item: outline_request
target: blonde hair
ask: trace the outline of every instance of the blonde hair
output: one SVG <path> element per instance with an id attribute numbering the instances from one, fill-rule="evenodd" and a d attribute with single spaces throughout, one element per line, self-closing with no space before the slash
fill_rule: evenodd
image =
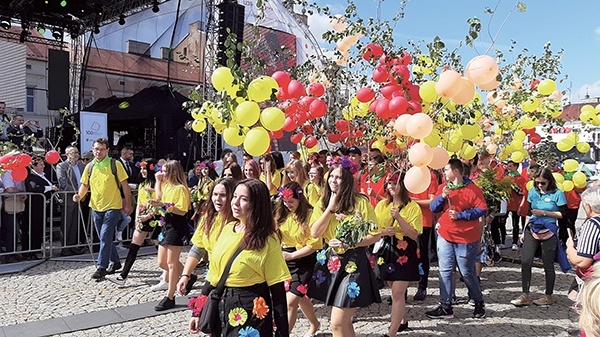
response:
<path id="1" fill-rule="evenodd" d="M 168 160 L 163 167 L 167 169 L 165 176 L 166 181 L 172 184 L 177 185 L 182 185 L 187 186 L 187 180 L 181 164 L 178 160 Z"/>
<path id="2" fill-rule="evenodd" d="M 591 337 L 600 337 L 600 266 L 596 266 L 593 276 L 584 284 L 581 296 L 582 300 L 582 307 L 579 320 L 579 327 L 585 331 L 586 336 Z"/>

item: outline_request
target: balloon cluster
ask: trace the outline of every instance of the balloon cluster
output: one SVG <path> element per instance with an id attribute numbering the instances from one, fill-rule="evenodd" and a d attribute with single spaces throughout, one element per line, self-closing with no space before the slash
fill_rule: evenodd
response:
<path id="1" fill-rule="evenodd" d="M 358 42 L 358 41 L 363 35 L 361 31 L 356 29 L 357 27 L 354 25 L 349 26 L 344 16 L 337 14 L 332 17 L 330 22 L 333 30 L 343 33 L 345 36 L 336 42 L 336 48 L 339 54 L 336 60 L 336 63 L 341 66 L 345 66 L 350 58 L 350 54 L 349 51 L 352 46 Z"/>
<path id="2" fill-rule="evenodd" d="M 20 182 L 25 180 L 27 176 L 27 172 L 26 167 L 31 163 L 32 159 L 30 155 L 23 153 L 17 154 L 6 154 L 0 157 L 0 168 L 5 171 L 11 171 L 11 176 L 15 182 Z"/>

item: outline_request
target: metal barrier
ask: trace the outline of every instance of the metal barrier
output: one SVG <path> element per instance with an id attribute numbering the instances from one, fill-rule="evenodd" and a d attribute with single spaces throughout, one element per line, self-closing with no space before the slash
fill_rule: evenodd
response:
<path id="1" fill-rule="evenodd" d="M 89 198 L 79 203 L 72 202 L 74 191 L 55 191 L 49 201 L 43 193 L 20 192 L 16 193 L 0 193 L 1 206 L 0 219 L 0 245 L 2 249 L 0 256 L 0 262 L 15 262 L 19 259 L 29 259 L 34 254 L 38 254 L 34 259 L 45 259 L 65 255 L 89 253 L 89 249 L 96 250 L 99 246 L 99 241 L 94 225 L 92 214 L 88 206 Z M 5 211 L 6 200 L 14 205 L 25 196 L 25 206 L 23 211 L 10 214 Z M 132 213 L 132 220 L 123 231 L 122 241 L 130 241 L 135 220 Z M 136 191 L 131 191 L 135 201 Z"/>

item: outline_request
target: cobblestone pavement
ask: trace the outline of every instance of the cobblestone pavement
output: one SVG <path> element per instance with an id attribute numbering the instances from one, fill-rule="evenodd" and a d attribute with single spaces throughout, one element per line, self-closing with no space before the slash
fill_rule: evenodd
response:
<path id="1" fill-rule="evenodd" d="M 152 292 L 148 287 L 158 282 L 160 272 L 156 266 L 155 256 L 141 256 L 134 266 L 126 285 L 121 288 L 107 281 L 97 282 L 89 278 L 96 268 L 89 262 L 47 261 L 24 272 L 0 276 L 0 326 L 30 322 L 149 302 L 157 302 L 164 296 L 164 292 Z M 504 261 L 492 267 L 485 267 L 481 276 L 488 318 L 476 320 L 471 318 L 473 308 L 467 304 L 458 305 L 454 308 L 455 318 L 450 320 L 432 320 L 425 317 L 424 313 L 437 305 L 439 292 L 436 266 L 432 266 L 427 299 L 422 302 L 412 301 L 416 287 L 409 288 L 409 300 L 407 304 L 407 316 L 412 330 L 398 335 L 426 336 L 567 336 L 569 331 L 577 328 L 577 315 L 572 308 L 572 303 L 567 297 L 567 290 L 574 276 L 557 271 L 555 294 L 555 303 L 548 307 L 533 306 L 521 308 L 514 307 L 508 302 L 520 294 L 520 264 Z M 175 336 L 188 335 L 187 324 L 190 312 L 186 310 L 67 334 L 64 336 Z M 383 303 L 358 310 L 353 321 L 357 336 L 379 336 L 386 333 L 390 318 L 390 307 L 387 302 L 390 289 L 382 289 Z M 542 268 L 534 268 L 531 293 L 534 298 L 543 293 L 544 281 Z M 329 319 L 330 309 L 316 303 L 316 310 L 322 324 L 322 336 L 330 336 Z M 302 337 L 308 328 L 308 323 L 300 313 L 293 335 Z M 466 287 L 458 281 L 457 297 L 466 299 Z M 517 257 L 516 253 L 504 249 L 503 255 Z M 182 263 L 186 255 L 182 253 Z M 201 274 L 205 270 L 196 270 Z"/>

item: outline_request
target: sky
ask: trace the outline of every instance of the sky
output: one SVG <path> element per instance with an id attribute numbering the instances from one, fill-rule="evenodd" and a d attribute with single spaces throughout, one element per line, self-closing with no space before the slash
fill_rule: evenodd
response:
<path id="1" fill-rule="evenodd" d="M 428 42 L 439 35 L 449 49 L 455 49 L 468 32 L 467 19 L 476 16 L 482 20 L 482 28 L 476 49 L 464 45 L 459 51 L 465 63 L 473 57 L 485 53 L 492 39 L 488 34 L 488 29 L 492 36 L 498 34 L 494 47 L 506 51 L 512 39 L 517 41 L 517 51 L 527 47 L 531 54 L 540 55 L 546 42 L 551 42 L 553 51 L 564 49 L 562 73 L 569 77 L 557 87 L 565 91 L 568 102 L 577 103 L 588 93 L 591 98 L 600 97 L 600 21 L 597 16 L 600 11 L 600 0 L 578 0 L 574 1 L 554 0 L 522 0 L 527 6 L 526 12 L 522 13 L 515 10 L 509 17 L 509 12 L 518 1 L 514 0 L 407 0 L 404 18 L 399 21 L 394 30 L 396 44 L 407 46 L 407 40 Z M 157 14 L 147 11 L 127 18 L 125 27 L 115 23 L 101 28 L 101 35 L 97 42 L 98 47 L 122 51 L 128 38 L 151 43 L 154 51 L 152 56 L 157 56 L 161 47 L 169 45 L 178 1 L 172 0 L 160 5 L 161 11 Z M 398 11 L 400 0 L 354 0 L 360 16 L 365 20 L 371 17 L 389 21 Z M 181 0 L 181 11 L 175 40 L 180 41 L 188 32 L 188 24 L 205 16 L 200 0 Z M 308 20 L 311 31 L 322 47 L 332 49 L 321 39 L 322 33 L 331 28 L 329 17 L 314 13 Z M 346 0 L 316 0 L 320 6 L 330 6 L 332 14 L 343 13 L 347 5 Z M 493 17 L 484 12 L 486 7 L 497 8 Z M 362 37 L 361 44 L 368 43 L 368 37 Z M 245 5 L 254 1 L 240 0 Z"/>
<path id="2" fill-rule="evenodd" d="M 592 97 L 600 97 L 600 21 L 597 16 L 600 11 L 600 0 L 561 1 L 557 0 L 521 0 L 528 6 L 524 14 L 515 10 L 509 17 L 510 10 L 518 1 L 462 0 L 458 1 L 430 0 L 408 0 L 405 10 L 405 17 L 399 21 L 394 30 L 395 44 L 407 46 L 406 41 L 430 41 L 436 36 L 440 36 L 450 50 L 458 47 L 458 41 L 463 40 L 468 31 L 467 19 L 475 16 L 482 20 L 482 29 L 479 39 L 480 43 L 476 51 L 466 45 L 459 49 L 465 63 L 473 57 L 484 53 L 492 40 L 488 35 L 488 28 L 492 36 L 498 34 L 494 48 L 507 51 L 511 39 L 517 41 L 517 49 L 528 48 L 531 54 L 541 55 L 545 43 L 551 42 L 553 52 L 564 48 L 562 73 L 568 75 L 567 79 L 558 85 L 559 90 L 564 90 L 571 103 L 578 103 L 587 93 Z M 375 0 L 355 0 L 360 17 L 366 20 L 371 17 L 390 22 L 392 17 L 399 9 L 400 0 L 379 1 Z M 321 41 L 321 34 L 330 28 L 329 18 L 322 15 L 315 14 L 309 18 L 309 24 L 314 35 Z M 344 13 L 347 5 L 345 1 L 318 1 L 319 6 L 329 6 L 332 14 Z M 484 12 L 486 7 L 494 8 L 498 6 L 493 18 Z M 364 36 L 361 42 L 366 41 Z M 506 23 L 501 27 L 506 18 Z"/>

